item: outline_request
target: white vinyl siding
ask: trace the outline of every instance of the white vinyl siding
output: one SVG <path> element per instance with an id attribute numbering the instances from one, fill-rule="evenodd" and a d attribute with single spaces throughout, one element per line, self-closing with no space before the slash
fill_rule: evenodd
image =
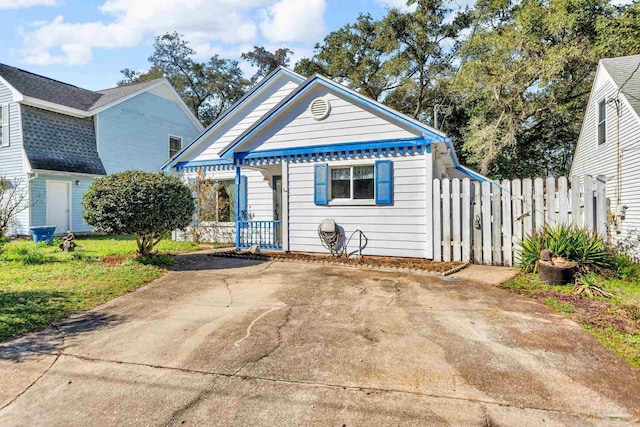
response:
<path id="1" fill-rule="evenodd" d="M 209 134 L 203 142 L 201 149 L 194 149 L 193 154 L 185 156 L 184 160 L 206 160 L 219 158 L 219 152 L 232 142 L 259 119 L 262 117 L 299 85 L 285 76 L 281 76 L 268 84 L 262 91 L 244 105 L 234 112 L 230 120 L 222 122 L 220 126 Z"/>
<path id="2" fill-rule="evenodd" d="M 328 218 L 334 219 L 339 226 L 343 227 L 347 238 L 357 229 L 362 230 L 369 240 L 364 255 L 415 257 L 426 257 L 426 247 L 431 244 L 431 237 L 426 234 L 426 180 L 425 155 L 431 154 L 416 154 L 416 155 L 392 157 L 394 180 L 394 201 L 392 205 L 348 206 L 319 206 L 314 204 L 314 163 L 290 163 L 289 168 L 289 239 L 291 251 L 316 252 L 327 253 L 317 234 L 318 227 L 322 220 Z M 350 164 L 346 159 L 327 162 L 330 168 Z M 358 245 L 355 236 L 349 246 L 349 250 L 356 250 Z"/>
<path id="3" fill-rule="evenodd" d="M 3 111 L 3 143 L 0 147 L 0 176 L 7 179 L 12 180 L 19 179 L 23 187 L 24 191 L 28 191 L 28 178 L 25 167 L 25 158 L 23 150 L 22 141 L 21 110 L 20 105 L 14 102 L 13 94 L 10 88 L 0 83 L 0 105 Z M 17 215 L 15 227 L 9 231 L 12 234 L 26 235 L 29 231 L 29 210 L 27 209 Z"/>
<path id="4" fill-rule="evenodd" d="M 615 212 L 616 208 L 617 166 L 617 133 L 618 119 L 615 109 L 615 105 L 608 103 L 607 108 L 606 144 L 598 144 L 597 137 L 598 113 L 598 103 L 604 99 L 616 99 L 618 89 L 601 67 L 598 72 L 599 76 L 592 91 L 585 115 L 583 126 L 572 165 L 571 175 L 581 177 L 587 174 L 592 176 L 605 175 L 607 179 L 607 196 L 611 202 L 611 211 Z M 635 230 L 640 231 L 640 188 L 637 184 L 640 180 L 640 119 L 621 96 L 619 124 L 620 133 L 621 165 L 621 187 L 620 196 L 622 205 L 628 206 L 626 218 L 623 222 L 623 234 L 617 235 L 613 230 L 612 235 L 614 239 L 624 237 L 629 232 Z"/>
<path id="5" fill-rule="evenodd" d="M 408 130 L 399 123 L 393 123 L 379 113 L 360 106 L 323 86 L 318 86 L 301 96 L 281 114 L 279 118 L 252 136 L 252 142 L 236 151 L 258 151 L 296 147 L 303 147 L 321 145 L 415 137 L 420 135 Z M 314 119 L 309 109 L 310 104 L 317 98 L 327 99 L 331 105 L 331 112 L 327 118 L 321 121 Z"/>

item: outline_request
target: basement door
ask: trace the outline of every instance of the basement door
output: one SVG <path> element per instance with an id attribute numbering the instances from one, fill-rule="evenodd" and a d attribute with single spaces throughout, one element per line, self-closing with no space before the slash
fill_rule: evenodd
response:
<path id="1" fill-rule="evenodd" d="M 55 234 L 63 234 L 70 230 L 70 183 L 62 181 L 48 181 L 46 183 L 46 199 L 47 225 L 55 225 L 56 227 Z"/>

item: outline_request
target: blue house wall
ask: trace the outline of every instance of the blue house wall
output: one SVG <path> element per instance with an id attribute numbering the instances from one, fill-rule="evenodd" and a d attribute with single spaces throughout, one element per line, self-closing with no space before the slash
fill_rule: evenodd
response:
<path id="1" fill-rule="evenodd" d="M 177 103 L 160 96 L 151 93 L 145 92 L 104 111 L 97 115 L 97 126 L 98 152 L 108 174 L 125 170 L 136 169 L 151 171 L 157 171 L 169 159 L 169 135 L 181 137 L 183 146 L 198 135 L 199 130 Z"/>
<path id="2" fill-rule="evenodd" d="M 93 228 L 84 222 L 83 217 L 82 199 L 85 192 L 86 192 L 93 181 L 91 177 L 73 177 L 58 175 L 37 174 L 39 175 L 31 181 L 31 200 L 35 203 L 31 208 L 31 226 L 41 226 L 48 225 L 47 220 L 46 193 L 46 184 L 47 180 L 70 182 L 71 191 L 71 230 L 75 232 L 91 232 Z M 57 235 L 68 230 L 56 230 Z"/>

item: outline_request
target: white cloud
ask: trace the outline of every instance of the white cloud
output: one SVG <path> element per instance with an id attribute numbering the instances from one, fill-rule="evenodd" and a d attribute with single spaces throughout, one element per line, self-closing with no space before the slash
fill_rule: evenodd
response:
<path id="1" fill-rule="evenodd" d="M 76 23 L 66 22 L 62 15 L 47 23 L 40 22 L 32 29 L 20 29 L 24 44 L 22 52 L 23 62 L 41 65 L 60 63 L 73 65 L 84 64 L 91 61 L 94 48 L 111 49 L 137 46 L 150 37 L 173 31 L 185 34 L 186 39 L 193 43 L 193 48 L 211 49 L 212 43 L 235 44 L 251 44 L 256 42 L 258 35 L 257 23 L 251 18 L 256 10 L 272 4 L 274 0 L 171 0 L 155 1 L 153 7 L 149 7 L 149 0 L 108 0 L 99 7 L 106 19 L 92 22 Z"/>
<path id="2" fill-rule="evenodd" d="M 27 8 L 35 6 L 56 6 L 59 2 L 56 0 L 0 0 L 0 9 L 14 9 Z"/>
<path id="3" fill-rule="evenodd" d="M 411 11 L 415 11 L 417 6 L 415 3 L 409 7 L 407 4 L 407 0 L 376 0 L 377 3 L 385 7 L 393 8 L 398 9 L 404 12 Z"/>
<path id="4" fill-rule="evenodd" d="M 278 2 L 268 7 L 267 11 L 263 14 L 263 18 L 260 24 L 260 29 L 265 38 L 272 43 L 279 42 L 308 42 L 318 40 L 326 33 L 326 26 L 324 20 L 324 14 L 326 10 L 326 0 L 279 0 Z"/>

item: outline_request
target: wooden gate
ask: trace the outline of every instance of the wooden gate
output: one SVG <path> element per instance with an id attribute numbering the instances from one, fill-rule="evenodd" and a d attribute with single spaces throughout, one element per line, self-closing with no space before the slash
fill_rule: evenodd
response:
<path id="1" fill-rule="evenodd" d="M 596 231 L 605 237 L 607 220 L 606 178 L 602 176 L 596 177 L 573 177 L 570 186 L 567 177 L 526 179 L 478 182 L 467 179 L 434 179 L 433 184 L 433 224 L 434 260 L 472 262 L 478 264 L 512 266 L 517 263 L 520 240 L 535 230 L 541 230 L 545 224 L 555 225 L 566 224 Z"/>

